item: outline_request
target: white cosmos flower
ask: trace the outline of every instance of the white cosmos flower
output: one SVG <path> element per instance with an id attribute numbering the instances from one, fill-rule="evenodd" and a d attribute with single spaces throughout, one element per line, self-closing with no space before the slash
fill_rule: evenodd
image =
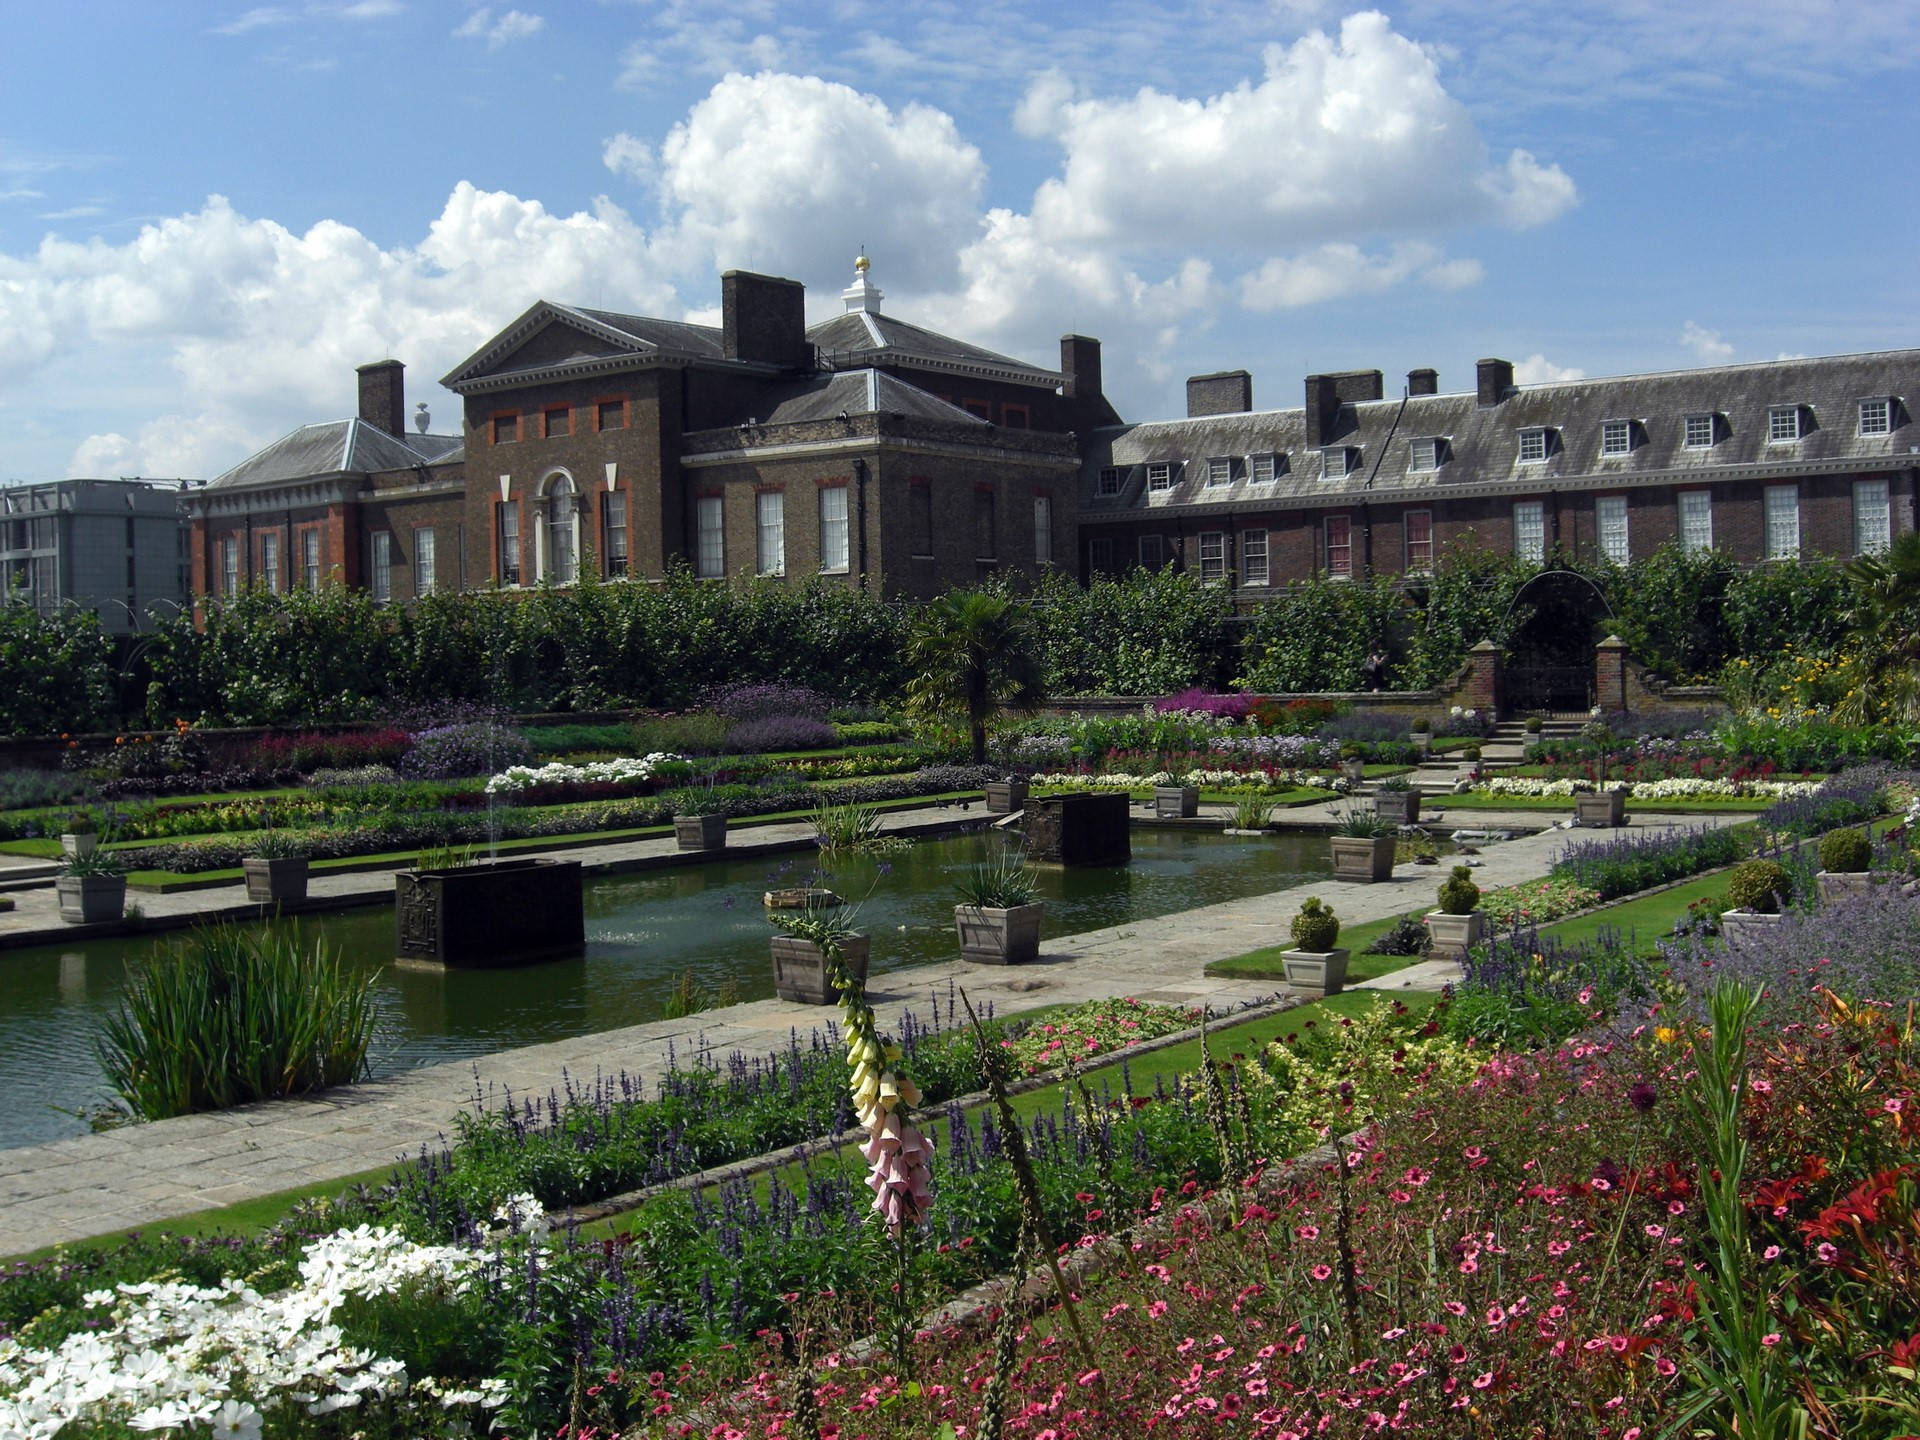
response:
<path id="1" fill-rule="evenodd" d="M 211 1417 L 212 1440 L 260 1440 L 262 1429 L 262 1415 L 250 1403 L 227 1399 Z"/>

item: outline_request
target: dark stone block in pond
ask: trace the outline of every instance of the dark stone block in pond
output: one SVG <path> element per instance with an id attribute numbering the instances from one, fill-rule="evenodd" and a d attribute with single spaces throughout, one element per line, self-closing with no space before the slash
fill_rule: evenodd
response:
<path id="1" fill-rule="evenodd" d="M 1028 800 L 1025 810 L 1024 831 L 1027 851 L 1031 858 L 1074 866 L 1110 866 L 1128 863 L 1131 858 L 1129 800 L 1125 793 L 1056 796 Z"/>
<path id="2" fill-rule="evenodd" d="M 486 862 L 441 870 L 403 871 L 396 874 L 395 941 L 398 958 L 457 967 L 494 967 L 537 962 L 579 953 L 584 947 L 584 906 L 582 868 L 579 862 L 534 858 Z"/>

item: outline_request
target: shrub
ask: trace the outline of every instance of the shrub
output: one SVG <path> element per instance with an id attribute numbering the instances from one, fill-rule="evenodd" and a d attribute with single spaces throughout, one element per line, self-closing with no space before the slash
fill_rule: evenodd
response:
<path id="1" fill-rule="evenodd" d="M 686 713 L 639 717 L 629 727 L 633 753 L 646 754 L 659 752 L 689 755 L 717 754 L 722 748 L 729 726 L 725 718 L 711 711 L 694 711 Z"/>
<path id="2" fill-rule="evenodd" d="M 1448 879 L 1439 886 L 1438 896 L 1439 908 L 1445 914 L 1457 916 L 1470 914 L 1479 903 L 1481 891 L 1472 878 L 1470 869 L 1464 865 L 1453 867 Z"/>
<path id="3" fill-rule="evenodd" d="M 770 714 L 737 722 L 726 733 L 722 748 L 731 753 L 770 753 L 837 748 L 840 736 L 834 726 L 822 719 L 796 714 Z"/>
<path id="4" fill-rule="evenodd" d="M 862 745 L 881 744 L 902 739 L 910 732 L 896 721 L 880 719 L 876 720 L 837 720 L 832 722 L 840 745 Z"/>
<path id="5" fill-rule="evenodd" d="M 329 734 L 309 732 L 290 736 L 273 734 L 254 741 L 246 756 L 246 766 L 261 770 L 291 770 L 304 773 L 321 768 L 347 768 L 368 764 L 397 764 L 412 744 L 407 731 L 393 725 L 377 729 Z"/>
<path id="6" fill-rule="evenodd" d="M 1848 827 L 1831 831 L 1821 837 L 1818 848 L 1819 862 L 1822 869 L 1829 872 L 1859 873 L 1869 869 L 1872 861 L 1872 843 L 1867 833 L 1860 828 Z"/>
<path id="7" fill-rule="evenodd" d="M 1417 915 L 1402 915 L 1390 928 L 1378 935 L 1364 953 L 1394 956 L 1415 956 L 1425 954 L 1431 944 L 1431 934 Z"/>
<path id="8" fill-rule="evenodd" d="M 1746 852 L 1748 841 L 1744 834 L 1732 828 L 1684 830 L 1670 828 L 1603 839 L 1570 842 L 1550 868 L 1551 876 L 1594 889 L 1601 900 L 1609 900 L 1734 862 Z"/>
<path id="9" fill-rule="evenodd" d="M 1732 908 L 1769 914 L 1778 912 L 1782 900 L 1791 892 L 1786 870 L 1780 863 L 1766 859 L 1754 859 L 1741 864 L 1731 874 L 1728 881 L 1727 894 Z"/>
<path id="10" fill-rule="evenodd" d="M 484 721 L 462 723 L 427 729 L 414 737 L 413 747 L 401 762 L 400 771 L 409 778 L 443 780 L 497 773 L 512 765 L 528 763 L 533 757 L 531 747 L 520 732 L 500 724 Z"/>
<path id="11" fill-rule="evenodd" d="M 1241 693 L 1217 693 L 1198 688 L 1190 688 L 1154 701 L 1154 709 L 1161 713 L 1196 713 L 1218 718 L 1237 721 L 1245 719 L 1253 710 L 1256 702 L 1253 696 Z"/>
<path id="12" fill-rule="evenodd" d="M 1409 728 L 1412 734 L 1426 734 L 1432 730 L 1432 721 L 1427 716 L 1417 716 L 1411 722 Z"/>
<path id="13" fill-rule="evenodd" d="M 1307 897 L 1291 923 L 1291 935 L 1297 948 L 1311 952 L 1328 952 L 1335 947 L 1341 925 L 1336 914 L 1316 897 Z"/>
<path id="14" fill-rule="evenodd" d="M 718 686 L 710 692 L 706 702 L 709 709 L 735 723 L 766 718 L 799 716 L 824 722 L 831 707 L 826 697 L 804 686 L 782 682 L 745 682 Z"/>
<path id="15" fill-rule="evenodd" d="M 54 770 L 18 768 L 0 770 L 0 810 L 40 808 L 86 801 L 94 797 L 94 784 L 84 775 Z"/>
<path id="16" fill-rule="evenodd" d="M 632 741 L 632 727 L 625 723 L 605 724 L 556 724 L 527 726 L 523 733 L 534 753 L 541 757 L 558 757 L 597 752 L 624 753 Z"/>
<path id="17" fill-rule="evenodd" d="M 97 1044 L 100 1061 L 121 1104 L 133 1115 L 150 1120 L 299 1094 L 351 1081 L 362 1076 L 377 1017 L 371 990 L 374 975 L 352 976 L 321 940 L 305 948 L 295 935 L 235 925 L 208 927 L 152 958 L 128 983 L 120 1011 L 105 1022 Z"/>
<path id="18" fill-rule="evenodd" d="M 1541 733 L 1544 727 L 1541 719 L 1537 716 L 1529 716 L 1524 724 L 1524 730 L 1531 735 Z"/>

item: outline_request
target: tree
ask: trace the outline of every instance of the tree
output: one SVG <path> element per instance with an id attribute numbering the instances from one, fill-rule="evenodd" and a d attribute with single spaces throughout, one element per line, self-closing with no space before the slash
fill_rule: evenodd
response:
<path id="1" fill-rule="evenodd" d="M 1920 531 L 1901 534 L 1883 554 L 1861 556 L 1846 568 L 1853 598 L 1849 614 L 1853 689 L 1837 709 L 1842 718 L 1856 724 L 1874 723 L 1887 715 L 1920 721 Z"/>
<path id="2" fill-rule="evenodd" d="M 1026 605 L 1002 592 L 955 590 L 927 604 L 915 618 L 906 646 L 908 705 L 915 714 L 931 719 L 958 719 L 968 728 L 974 764 L 985 763 L 987 726 L 1002 710 L 1032 711 L 1044 697 L 1044 671 L 1040 647 Z"/>

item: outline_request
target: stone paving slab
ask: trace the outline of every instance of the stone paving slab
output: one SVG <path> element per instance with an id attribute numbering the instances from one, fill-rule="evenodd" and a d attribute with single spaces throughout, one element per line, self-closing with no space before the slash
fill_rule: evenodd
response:
<path id="1" fill-rule="evenodd" d="M 0 1152 L 0 1248 L 15 1254 L 381 1167 L 450 1131 L 454 1115 L 472 1104 L 476 1083 L 490 1093 L 536 1094 L 623 1071 L 652 1080 L 666 1068 L 670 1051 L 683 1066 L 696 1054 L 764 1053 L 821 1025 L 837 1012 L 773 999 L 412 1070 L 310 1099 L 274 1102 L 216 1115 L 192 1116 Z M 897 1027 L 901 1014 L 959 986 L 1003 1015 L 1038 1006 L 1128 995 L 1206 1004 L 1223 1012 L 1276 993 L 1275 981 L 1206 977 L 1207 962 L 1290 941 L 1288 925 L 1306 893 L 1318 894 L 1350 925 L 1392 916 L 1430 905 L 1439 875 L 1435 867 L 1402 867 L 1388 883 L 1365 885 L 1324 879 L 1272 893 L 1047 941 L 1038 963 L 1010 969 L 948 962 L 875 975 L 872 993 L 883 1027 Z M 1543 875 L 1566 835 L 1549 831 L 1486 847 L 1476 879 L 1485 887 Z M 1425 962 L 1387 977 L 1379 987 L 1436 989 L 1459 972 L 1449 963 Z M 1499 829 L 1538 825 L 1540 816 L 1506 817 L 1481 812 L 1475 823 Z M 391 876 L 355 875 L 321 884 L 391 885 Z M 1740 817 L 1685 817 L 1679 824 L 1711 827 Z M 202 901 L 209 891 L 157 900 Z M 892 817 L 898 829 L 917 823 Z"/>

